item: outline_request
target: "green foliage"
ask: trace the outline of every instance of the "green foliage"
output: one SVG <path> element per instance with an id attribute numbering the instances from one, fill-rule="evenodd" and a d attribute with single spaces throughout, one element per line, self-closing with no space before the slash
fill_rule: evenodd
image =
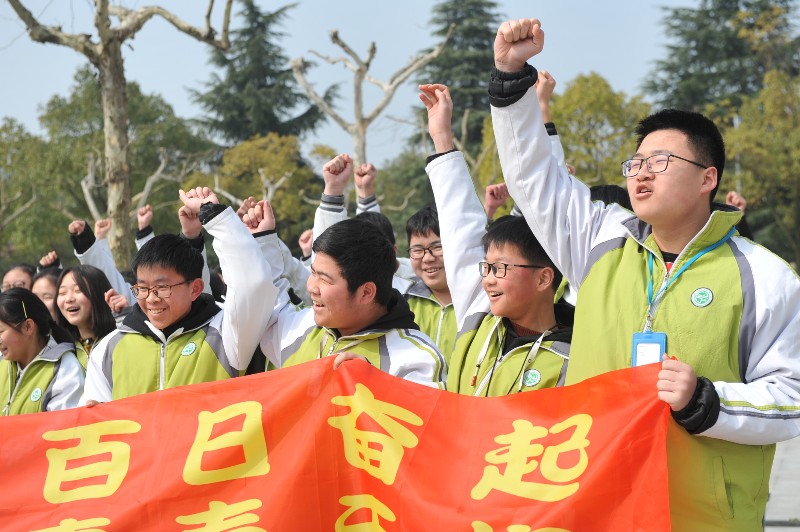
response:
<path id="1" fill-rule="evenodd" d="M 4 171 L 8 176 L 7 190 L 21 191 L 35 186 L 38 201 L 22 217 L 11 221 L 3 230 L 3 257 L 14 257 L 18 260 L 33 261 L 54 247 L 68 264 L 72 255 L 66 227 L 73 218 L 83 218 L 93 223 L 79 181 L 86 175 L 90 156 L 101 163 L 95 175 L 100 186 L 92 193 L 102 214 L 105 210 L 105 197 L 103 187 L 103 116 L 97 79 L 92 70 L 87 66 L 77 69 L 70 93 L 67 97 L 55 95 L 43 106 L 40 121 L 46 132 L 46 139 L 36 137 L 7 120 L 2 127 L 2 141 L 6 154 L 11 153 L 11 159 L 6 158 Z M 146 180 L 159 167 L 161 153 L 166 154 L 169 161 L 164 174 L 174 179 L 193 164 L 198 164 L 213 146 L 207 139 L 193 131 L 187 121 L 175 116 L 171 107 L 159 95 L 144 95 L 136 82 L 127 84 L 129 123 L 129 156 L 134 204 Z M 156 185 L 147 201 L 155 207 L 153 225 L 157 232 L 177 232 L 177 181 L 165 180 Z"/>
<path id="2" fill-rule="evenodd" d="M 700 111 L 716 118 L 731 116 L 733 110 L 739 107 L 744 96 L 754 94 L 760 89 L 766 69 L 778 68 L 788 72 L 796 72 L 798 65 L 797 41 L 789 35 L 795 0 L 702 0 L 698 8 L 666 8 L 663 20 L 667 34 L 671 39 L 666 59 L 658 61 L 644 84 L 644 88 L 662 106 Z"/>
<path id="3" fill-rule="evenodd" d="M 231 48 L 225 52 L 216 49 L 212 50 L 211 63 L 223 71 L 223 76 L 213 74 L 205 92 L 192 91 L 193 98 L 210 116 L 201 122 L 212 132 L 220 135 L 228 141 L 236 142 L 273 132 L 283 135 L 301 135 L 317 126 L 324 117 L 317 107 L 309 104 L 306 96 L 296 89 L 294 78 L 280 47 L 274 42 L 283 35 L 274 29 L 284 20 L 287 12 L 293 5 L 283 7 L 274 12 L 268 13 L 262 12 L 253 0 L 242 0 L 244 7 L 240 14 L 244 20 L 242 28 L 231 33 Z M 298 107 L 307 107 L 299 114 L 293 114 Z M 330 92 L 327 98 L 332 98 L 334 93 Z"/>
<path id="4" fill-rule="evenodd" d="M 442 83 L 449 87 L 454 102 L 453 119 L 454 127 L 460 131 L 461 123 L 465 110 L 470 109 L 467 131 L 467 145 L 470 151 L 476 151 L 481 141 L 481 132 L 483 120 L 489 113 L 486 80 L 488 69 L 493 63 L 493 52 L 490 44 L 501 21 L 497 3 L 489 0 L 443 0 L 433 6 L 430 22 L 435 29 L 433 33 L 438 37 L 444 38 L 451 24 L 455 24 L 455 30 L 447 46 L 439 56 L 423 68 L 416 77 L 419 83 Z"/>
<path id="5" fill-rule="evenodd" d="M 772 71 L 765 76 L 763 89 L 756 95 L 746 100 L 739 112 L 741 121 L 738 127 L 727 130 L 725 134 L 729 155 L 728 171 L 724 173 L 724 180 L 720 190 L 733 189 L 734 171 L 737 161 L 741 171 L 742 191 L 754 211 L 761 213 L 754 219 L 759 223 L 752 223 L 757 239 L 787 260 L 800 264 L 800 236 L 797 229 L 800 224 L 800 78 L 787 76 L 784 72 Z"/>
<path id="6" fill-rule="evenodd" d="M 567 84 L 563 94 L 552 97 L 551 112 L 563 145 L 567 162 L 575 167 L 577 176 L 590 185 L 606 183 L 617 183 L 622 179 L 620 175 L 620 163 L 632 155 L 636 148 L 633 131 L 638 121 L 649 113 L 649 106 L 638 97 L 629 98 L 622 92 L 614 92 L 609 83 L 597 73 L 578 76 Z"/>
<path id="7" fill-rule="evenodd" d="M 406 256 L 405 250 L 408 246 L 405 228 L 408 218 L 424 206 L 434 203 L 433 193 L 425 169 L 425 157 L 416 151 L 406 150 L 389 162 L 385 168 L 379 168 L 378 177 L 376 184 L 376 193 L 379 198 L 382 211 L 391 221 L 395 232 L 399 256 Z"/>
<path id="8" fill-rule="evenodd" d="M 258 199 L 265 199 L 269 192 L 264 189 L 261 174 L 274 185 L 286 176 L 282 185 L 278 187 L 272 200 L 279 235 L 294 251 L 299 249 L 296 243 L 302 231 L 312 227 L 316 206 L 303 201 L 303 196 L 315 199 L 319 198 L 322 191 L 322 182 L 302 159 L 298 138 L 293 136 L 281 136 L 270 132 L 267 136 L 256 136 L 225 151 L 223 155 L 223 161 L 217 172 L 220 188 L 240 199 L 252 196 Z M 198 172 L 185 182 L 185 186 L 212 186 L 213 178 Z M 220 197 L 223 202 L 230 201 Z"/>

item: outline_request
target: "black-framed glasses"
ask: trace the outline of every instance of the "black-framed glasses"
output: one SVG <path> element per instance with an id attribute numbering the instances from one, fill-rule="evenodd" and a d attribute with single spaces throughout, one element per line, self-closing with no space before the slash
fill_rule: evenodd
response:
<path id="1" fill-rule="evenodd" d="M 443 248 L 441 244 L 435 244 L 429 247 L 415 246 L 408 248 L 409 257 L 413 259 L 422 259 L 425 255 L 426 252 L 428 252 L 434 257 L 439 257 L 443 255 Z"/>
<path id="2" fill-rule="evenodd" d="M 188 283 L 192 281 L 187 280 L 185 281 L 169 285 L 158 285 L 151 288 L 134 285 L 130 287 L 131 291 L 136 298 L 142 300 L 147 299 L 151 291 L 157 298 L 166 298 L 170 297 L 173 287 Z"/>
<path id="3" fill-rule="evenodd" d="M 669 153 L 656 154 L 646 158 L 637 158 L 626 160 L 621 163 L 622 169 L 622 175 L 627 178 L 633 178 L 640 172 L 642 167 L 646 164 L 648 171 L 654 174 L 666 171 L 670 158 L 674 158 L 682 160 L 704 169 L 710 168 L 701 163 L 691 160 Z"/>
<path id="4" fill-rule="evenodd" d="M 481 277 L 487 277 L 491 271 L 496 278 L 504 278 L 506 275 L 509 267 L 529 268 L 533 269 L 540 268 L 545 268 L 548 266 L 534 265 L 508 264 L 499 262 L 493 263 L 489 263 L 481 260 L 478 264 Z"/>

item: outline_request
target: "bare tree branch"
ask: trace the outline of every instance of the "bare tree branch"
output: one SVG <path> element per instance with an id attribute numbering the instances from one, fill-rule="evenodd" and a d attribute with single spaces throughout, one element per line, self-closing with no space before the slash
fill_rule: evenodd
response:
<path id="1" fill-rule="evenodd" d="M 394 211 L 396 212 L 403 211 L 408 205 L 410 198 L 414 196 L 417 191 L 416 189 L 410 189 L 408 193 L 406 194 L 402 203 L 398 205 L 386 205 L 382 203 L 383 199 L 383 195 L 379 200 L 381 203 L 381 209 L 384 210 Z"/>
<path id="2" fill-rule="evenodd" d="M 238 198 L 229 192 L 219 186 L 219 176 L 215 173 L 214 180 L 214 192 L 224 197 L 234 205 L 240 205 L 244 202 L 242 199 Z"/>
<path id="3" fill-rule="evenodd" d="M 99 46 L 91 41 L 91 36 L 86 34 L 71 34 L 63 32 L 60 27 L 52 26 L 44 26 L 23 6 L 19 0 L 8 0 L 10 5 L 25 24 L 28 30 L 30 38 L 36 42 L 57 44 L 71 48 L 82 54 L 90 60 L 93 64 L 97 62 L 100 53 Z"/>
<path id="4" fill-rule="evenodd" d="M 309 65 L 305 60 L 299 58 L 294 60 L 290 64 L 294 77 L 298 83 L 311 100 L 327 115 L 333 119 L 344 130 L 352 134 L 354 130 L 354 126 L 349 123 L 336 112 L 313 88 L 307 80 L 305 76 L 305 72 Z"/>
<path id="5" fill-rule="evenodd" d="M 93 219 L 96 221 L 104 218 L 97 205 L 93 195 L 93 190 L 100 186 L 97 182 L 96 174 L 101 169 L 101 162 L 99 158 L 95 158 L 94 154 L 90 153 L 87 158 L 87 173 L 80 181 L 81 188 L 83 193 L 86 204 Z"/>
<path id="6" fill-rule="evenodd" d="M 298 191 L 298 195 L 299 195 L 302 201 L 310 205 L 317 206 L 321 205 L 320 204 L 320 200 L 316 200 L 307 196 L 304 191 L 302 189 Z"/>
<path id="7" fill-rule="evenodd" d="M 12 212 L 9 213 L 7 208 L 8 204 L 3 204 L 3 216 L 1 221 L 0 219 L 0 231 L 17 218 L 23 214 L 34 204 L 37 199 L 36 191 L 32 188 L 31 196 L 27 201 Z M 21 193 L 14 196 L 13 200 L 21 197 Z"/>
<path id="8" fill-rule="evenodd" d="M 269 179 L 264 172 L 263 168 L 259 168 L 258 171 L 262 185 L 263 198 L 267 201 L 271 203 L 278 189 L 282 187 L 293 174 L 293 171 L 288 171 L 280 178 L 276 181 Z"/>
<path id="9" fill-rule="evenodd" d="M 232 0 L 227 0 L 223 22 L 223 29 L 220 39 L 216 39 L 216 32 L 210 24 L 214 0 L 210 0 L 208 9 L 206 13 L 206 28 L 201 28 L 193 26 L 171 12 L 159 6 L 148 6 L 133 10 L 117 5 L 108 6 L 108 13 L 119 18 L 120 24 L 114 31 L 116 38 L 123 41 L 135 35 L 144 25 L 147 21 L 157 16 L 162 18 L 180 31 L 196 39 L 207 43 L 221 50 L 226 50 L 230 47 L 229 36 L 229 30 Z"/>

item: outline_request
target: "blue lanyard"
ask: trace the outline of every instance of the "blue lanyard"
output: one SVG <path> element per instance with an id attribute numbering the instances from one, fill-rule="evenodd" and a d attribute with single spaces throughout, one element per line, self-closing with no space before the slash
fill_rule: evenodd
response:
<path id="1" fill-rule="evenodd" d="M 720 246 L 728 240 L 735 233 L 735 226 L 720 240 L 703 249 L 686 262 L 674 275 L 669 276 L 666 282 L 655 296 L 653 296 L 653 252 L 651 251 L 648 257 L 649 280 L 648 281 L 648 299 L 649 305 L 646 320 L 645 332 L 651 331 L 653 317 L 653 305 L 659 301 L 669 286 L 697 260 L 704 255 Z"/>

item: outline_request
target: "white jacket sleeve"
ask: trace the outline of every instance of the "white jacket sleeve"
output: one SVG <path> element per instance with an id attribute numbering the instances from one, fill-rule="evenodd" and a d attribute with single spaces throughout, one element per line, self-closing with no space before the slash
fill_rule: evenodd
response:
<path id="1" fill-rule="evenodd" d="M 714 386 L 720 398 L 720 414 L 716 424 L 702 435 L 745 444 L 770 444 L 800 436 L 800 313 L 800 279 L 782 260 L 758 245 L 736 236 L 735 242 L 749 263 L 752 271 L 755 293 L 755 314 L 752 326 L 753 336 L 745 373 L 745 383 L 714 382 Z"/>
<path id="2" fill-rule="evenodd" d="M 278 291 L 272 283 L 270 267 L 263 259 L 261 251 L 255 240 L 230 207 L 205 224 L 205 229 L 214 237 L 213 246 L 225 276 L 227 287 L 222 328 L 221 333 L 226 355 L 231 366 L 237 369 L 245 369 L 250 362 L 265 328 Z"/>
<path id="3" fill-rule="evenodd" d="M 65 410 L 65 409 L 77 407 L 84 390 L 84 383 L 85 379 L 84 372 L 74 353 L 68 352 L 62 355 L 60 359 L 60 366 L 52 385 L 52 396 L 46 407 L 47 411 Z"/>
<path id="4" fill-rule="evenodd" d="M 79 405 L 85 405 L 87 401 L 92 400 L 99 402 L 107 402 L 112 400 L 112 392 L 110 378 L 104 372 L 104 368 L 106 357 L 111 355 L 108 352 L 108 344 L 111 339 L 117 335 L 122 334 L 119 330 L 114 330 L 96 343 L 88 360 L 83 394 L 79 401 Z"/>
<path id="5" fill-rule="evenodd" d="M 133 296 L 130 287 L 116 267 L 112 253 L 107 239 L 96 239 L 94 243 L 87 251 L 81 254 L 75 252 L 75 254 L 81 264 L 94 266 L 102 271 L 108 279 L 112 287 L 118 294 L 126 296 L 130 305 L 136 304 L 136 300 Z"/>
<path id="6" fill-rule="evenodd" d="M 529 90 L 519 101 L 506 107 L 492 107 L 493 126 L 503 173 L 510 195 L 525 218 L 532 231 L 560 271 L 575 289 L 579 288 L 590 251 L 595 243 L 608 239 L 607 230 L 615 231 L 615 237 L 623 234 L 620 225 L 606 223 L 610 217 L 621 221 L 627 216 L 621 208 L 613 206 L 605 207 L 591 203 L 589 188 L 561 167 L 553 152 L 553 146 L 542 122 L 535 91 Z"/>
<path id="7" fill-rule="evenodd" d="M 481 240 L 486 231 L 487 217 L 476 192 L 465 161 L 461 152 L 451 152 L 436 158 L 427 165 L 426 170 L 429 176 L 438 212 L 441 240 L 443 248 L 445 269 L 458 325 L 458 330 L 462 330 L 463 320 L 476 312 L 489 312 L 489 302 L 482 285 L 478 264 L 485 256 Z"/>

